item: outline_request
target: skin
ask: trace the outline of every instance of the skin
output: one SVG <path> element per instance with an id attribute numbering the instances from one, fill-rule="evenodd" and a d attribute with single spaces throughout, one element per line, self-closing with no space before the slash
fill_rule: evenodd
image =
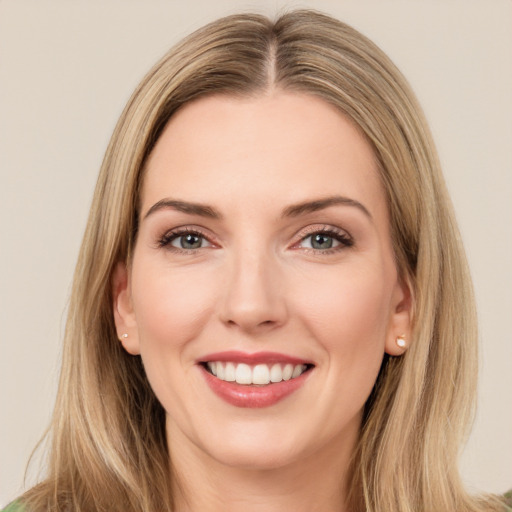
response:
<path id="1" fill-rule="evenodd" d="M 130 269 L 119 263 L 114 278 L 115 320 L 124 348 L 131 354 L 141 354 L 151 386 L 167 412 L 167 430 L 170 454 L 176 474 L 177 510 L 213 511 L 344 510 L 349 461 L 357 440 L 363 406 L 375 382 L 384 353 L 400 356 L 405 349 L 397 346 L 396 337 L 409 334 L 411 302 L 409 290 L 399 278 L 393 258 L 387 206 L 372 149 L 353 124 L 328 103 L 311 96 L 275 90 L 248 100 L 213 95 L 186 105 L 169 122 L 148 160 L 142 191 L 140 228 Z M 227 350 L 279 352 L 314 362 L 304 385 L 279 403 L 263 408 L 240 408 L 224 402 L 207 386 L 198 360 L 207 354 Z M 208 205 L 223 216 L 217 219 L 164 207 L 148 213 L 155 203 L 169 198 Z M 339 204 L 286 217 L 281 213 L 294 204 L 336 196 L 359 202 L 367 211 L 353 204 Z M 181 249 L 182 238 L 170 239 L 168 233 L 179 226 L 200 232 L 201 249 Z M 311 233 L 328 229 L 353 242 L 350 246 L 334 239 L 332 249 L 312 248 Z"/>

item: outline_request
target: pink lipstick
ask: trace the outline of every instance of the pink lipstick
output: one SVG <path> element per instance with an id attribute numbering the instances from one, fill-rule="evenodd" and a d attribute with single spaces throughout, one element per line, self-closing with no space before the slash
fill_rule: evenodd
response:
<path id="1" fill-rule="evenodd" d="M 197 361 L 207 383 L 214 393 L 227 402 L 237 407 L 260 408 L 273 405 L 290 395 L 301 387 L 305 382 L 314 366 L 310 361 L 280 353 L 270 352 L 261 352 L 250 354 L 237 351 L 228 351 L 210 354 Z"/>

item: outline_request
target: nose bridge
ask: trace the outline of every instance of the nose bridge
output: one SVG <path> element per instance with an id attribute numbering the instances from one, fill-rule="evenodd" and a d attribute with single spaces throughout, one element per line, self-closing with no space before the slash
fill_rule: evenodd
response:
<path id="1" fill-rule="evenodd" d="M 246 244 L 233 250 L 232 256 L 227 263 L 228 266 L 226 288 L 222 313 L 223 320 L 231 325 L 235 324 L 245 330 L 251 330 L 265 326 L 275 326 L 284 322 L 286 315 L 285 299 L 282 288 L 282 273 L 280 269 L 280 263 L 275 255 L 263 244 Z"/>

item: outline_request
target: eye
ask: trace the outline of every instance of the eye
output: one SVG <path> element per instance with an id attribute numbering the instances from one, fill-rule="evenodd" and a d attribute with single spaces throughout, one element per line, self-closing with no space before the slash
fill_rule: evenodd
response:
<path id="1" fill-rule="evenodd" d="M 161 247 L 168 247 L 169 249 L 181 251 L 192 251 L 203 248 L 212 246 L 212 244 L 199 232 L 188 230 L 183 230 L 175 231 L 177 230 L 166 233 L 160 240 L 158 245 Z"/>
<path id="2" fill-rule="evenodd" d="M 325 233 L 319 233 L 306 237 L 302 242 L 302 246 L 305 247 L 321 250 L 324 249 L 330 249 L 339 245 L 341 243 L 333 238 L 335 237 L 330 236 Z"/>
<path id="3" fill-rule="evenodd" d="M 353 245 L 353 239 L 347 234 L 345 232 L 332 229 L 323 229 L 321 230 L 316 230 L 312 233 L 302 238 L 297 246 L 301 248 L 306 249 L 323 252 L 330 252 L 340 250 L 346 247 L 349 247 Z"/>
<path id="4" fill-rule="evenodd" d="M 170 243 L 171 246 L 183 249 L 196 249 L 207 246 L 209 245 L 208 241 L 199 234 L 193 233 L 188 233 L 177 237 L 173 239 Z"/>

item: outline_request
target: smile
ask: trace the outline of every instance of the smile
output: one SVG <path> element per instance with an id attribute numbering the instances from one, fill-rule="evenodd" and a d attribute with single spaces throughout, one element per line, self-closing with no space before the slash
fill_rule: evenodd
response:
<path id="1" fill-rule="evenodd" d="M 284 364 L 280 363 L 251 365 L 244 363 L 213 361 L 206 362 L 206 367 L 212 375 L 223 381 L 230 382 L 235 382 L 242 385 L 267 385 L 271 383 L 278 383 L 296 378 L 303 374 L 309 367 L 305 364 L 298 364 L 294 365 L 290 363 Z"/>
<path id="2" fill-rule="evenodd" d="M 309 361 L 303 359 L 282 354 L 267 352 L 262 352 L 251 354 L 235 351 L 229 351 L 209 355 L 198 361 L 198 365 L 209 388 L 220 398 L 231 405 L 244 408 L 260 408 L 274 405 L 297 391 L 304 385 L 315 366 Z"/>

